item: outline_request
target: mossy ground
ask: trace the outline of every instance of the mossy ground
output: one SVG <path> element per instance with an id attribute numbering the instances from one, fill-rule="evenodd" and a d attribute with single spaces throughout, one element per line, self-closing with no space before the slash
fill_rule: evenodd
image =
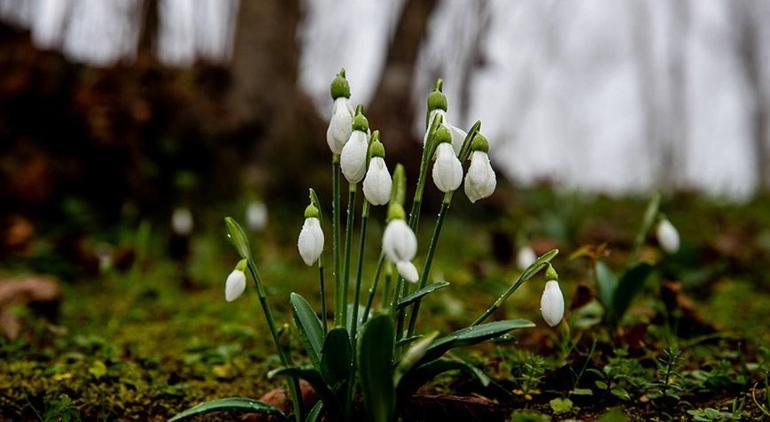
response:
<path id="1" fill-rule="evenodd" d="M 765 375 L 770 367 L 770 263 L 770 200 L 764 197 L 740 206 L 687 195 L 665 200 L 663 210 L 680 230 L 684 248 L 677 255 L 664 259 L 652 245 L 642 253 L 662 261 L 660 275 L 653 277 L 627 317 L 626 326 L 644 325 L 640 347 L 609 336 L 604 328 L 548 330 L 538 315 L 542 278 L 527 282 L 494 318 L 521 317 L 535 321 L 539 326 L 508 341 L 459 351 L 460 356 L 481 366 L 498 381 L 499 386 L 483 391 L 463 377 L 444 376 L 427 390 L 433 392 L 481 392 L 514 411 L 514 419 L 523 420 L 528 415 L 590 419 L 614 407 L 632 419 L 765 417 L 753 398 L 768 407 Z M 13 310 L 23 316 L 29 329 L 16 341 L 0 340 L 0 418 L 14 420 L 114 420 L 119 419 L 162 420 L 199 401 L 229 396 L 258 397 L 281 383 L 265 375 L 279 363 L 252 288 L 234 304 L 223 301 L 223 280 L 237 260 L 223 236 L 222 213 L 210 210 L 203 215 L 191 242 L 186 274 L 193 283 L 183 287 L 181 265 L 167 257 L 167 228 L 150 229 L 144 242 L 138 242 L 135 227 L 125 225 L 102 237 L 137 248 L 138 259 L 125 271 L 112 270 L 89 276 L 70 270 L 58 319 L 51 324 L 20 307 Z M 623 264 L 644 209 L 645 198 L 616 199 L 557 194 L 545 189 L 516 194 L 503 192 L 499 203 L 471 208 L 461 204 L 450 212 L 434 265 L 433 279 L 450 281 L 451 286 L 431 296 L 424 305 L 418 329 L 447 332 L 471 321 L 510 283 L 516 272 L 507 251 L 518 233 L 526 231 L 529 238 L 562 249 L 556 262 L 568 303 L 580 284 L 593 285 L 585 261 L 566 259 L 581 245 L 608 242 L 611 253 L 607 261 L 617 269 Z M 289 323 L 288 292 L 297 291 L 318 306 L 316 270 L 302 266 L 294 245 L 301 220 L 301 208 L 271 206 L 271 222 L 266 231 L 252 236 L 279 323 Z M 679 337 L 678 314 L 661 318 L 660 284 L 667 280 L 679 280 L 705 322 L 718 330 L 710 335 Z M 10 260 L 4 275 L 46 270 L 39 262 L 58 262 L 45 252 Z M 378 209 L 372 221 L 364 287 L 370 283 L 382 228 Z M 681 350 L 665 384 L 665 350 Z M 432 222 L 426 217 L 420 225 L 421 252 L 429 239 Z M 48 251 L 45 238 L 35 250 Z M 286 340 L 296 338 L 289 324 Z"/>

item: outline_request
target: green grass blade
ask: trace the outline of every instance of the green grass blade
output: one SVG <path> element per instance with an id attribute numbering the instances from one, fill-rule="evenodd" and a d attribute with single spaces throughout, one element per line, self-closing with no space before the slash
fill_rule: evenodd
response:
<path id="1" fill-rule="evenodd" d="M 451 284 L 445 281 L 441 281 L 434 283 L 430 284 L 400 299 L 395 308 L 400 309 L 416 301 L 433 292 L 441 289 L 450 285 Z"/>
<path id="2" fill-rule="evenodd" d="M 260 401 L 248 398 L 238 397 L 233 397 L 210 401 L 199 404 L 180 413 L 169 419 L 169 422 L 185 421 L 197 416 L 214 412 L 222 412 L 226 411 L 246 413 L 258 413 L 271 416 L 279 421 L 289 421 L 288 417 L 278 409 L 272 406 Z"/>
<path id="3" fill-rule="evenodd" d="M 522 319 L 508 320 L 498 321 L 467 327 L 440 338 L 435 341 L 430 347 L 421 361 L 423 363 L 431 361 L 440 357 L 445 353 L 454 348 L 476 344 L 499 337 L 515 329 L 530 328 L 536 326 L 533 322 Z"/>

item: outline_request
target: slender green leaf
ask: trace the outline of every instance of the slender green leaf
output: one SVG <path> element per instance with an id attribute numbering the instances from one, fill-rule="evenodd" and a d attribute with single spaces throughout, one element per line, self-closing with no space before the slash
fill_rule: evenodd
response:
<path id="1" fill-rule="evenodd" d="M 612 311 L 614 304 L 613 305 L 614 294 L 618 282 L 616 277 L 608 266 L 603 261 L 596 261 L 595 270 L 599 293 L 599 299 L 608 311 Z"/>
<path id="2" fill-rule="evenodd" d="M 321 355 L 324 339 L 323 328 L 320 320 L 308 302 L 300 295 L 296 293 L 291 293 L 290 300 L 296 325 L 298 329 L 300 339 L 304 346 L 311 360 L 316 368 L 320 368 L 321 362 Z"/>
<path id="3" fill-rule="evenodd" d="M 396 346 L 400 347 L 411 343 L 423 337 L 422 335 L 416 335 L 409 337 L 400 339 L 396 342 Z"/>
<path id="4" fill-rule="evenodd" d="M 450 350 L 459 347 L 477 344 L 503 335 L 515 329 L 530 328 L 536 326 L 533 322 L 522 319 L 515 320 L 507 320 L 491 322 L 467 327 L 440 338 L 435 341 L 430 347 L 421 361 L 423 363 L 439 358 L 445 353 Z"/>
<path id="5" fill-rule="evenodd" d="M 400 398 L 411 394 L 419 389 L 423 385 L 430 381 L 440 374 L 449 371 L 458 370 L 474 377 L 480 382 L 482 386 L 486 387 L 491 383 L 491 379 L 480 369 L 463 361 L 454 359 L 438 359 L 423 364 L 413 369 L 403 376 L 397 387 Z"/>
<path id="6" fill-rule="evenodd" d="M 619 281 L 613 295 L 613 311 L 614 317 L 618 322 L 623 317 L 634 298 L 641 292 L 648 277 L 653 272 L 653 267 L 646 263 L 638 263 L 624 272 Z"/>
<path id="7" fill-rule="evenodd" d="M 362 328 L 357 354 L 361 388 L 369 420 L 376 422 L 389 422 L 394 419 L 395 397 L 395 389 L 393 383 L 394 328 L 391 316 L 387 314 L 381 314 L 370 319 Z"/>
<path id="8" fill-rule="evenodd" d="M 228 237 L 237 251 L 241 258 L 251 259 L 250 244 L 244 230 L 233 218 L 228 216 L 229 217 L 225 217 L 225 222 L 228 232 Z"/>
<path id="9" fill-rule="evenodd" d="M 397 311 L 404 307 L 412 303 L 433 292 L 443 288 L 449 286 L 449 282 L 444 281 L 434 283 L 430 284 L 402 298 L 397 304 Z"/>
<path id="10" fill-rule="evenodd" d="M 323 413 L 323 401 L 319 399 L 311 409 L 307 415 L 306 422 L 316 422 L 320 421 Z"/>
<path id="11" fill-rule="evenodd" d="M 346 330 L 340 326 L 329 331 L 325 340 L 321 356 L 321 373 L 329 386 L 336 391 L 349 379 L 351 372 L 353 363 L 352 361 L 353 357 L 350 339 Z"/>
<path id="12" fill-rule="evenodd" d="M 199 404 L 180 413 L 169 419 L 169 422 L 174 422 L 188 420 L 194 417 L 208 413 L 225 411 L 240 412 L 259 413 L 272 416 L 280 421 L 288 421 L 287 416 L 278 409 L 270 405 L 260 401 L 252 399 L 240 397 L 233 397 L 210 401 Z"/>
<path id="13" fill-rule="evenodd" d="M 347 311 L 348 309 L 347 315 L 346 324 L 349 334 L 352 329 L 353 313 L 353 306 L 357 306 L 351 303 L 347 305 Z M 365 307 L 361 305 L 356 305 L 359 307 L 357 315 L 357 331 L 360 331 L 363 321 L 363 315 L 365 311 Z M 357 333 L 353 334 L 356 335 Z"/>

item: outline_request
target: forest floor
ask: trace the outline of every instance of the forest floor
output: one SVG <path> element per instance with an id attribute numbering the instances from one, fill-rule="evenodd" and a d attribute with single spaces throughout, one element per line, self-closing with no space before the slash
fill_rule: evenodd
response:
<path id="1" fill-rule="evenodd" d="M 674 256 L 663 256 L 650 238 L 641 254 L 661 264 L 615 333 L 581 312 L 568 310 L 569 329 L 549 329 L 539 314 L 539 298 L 544 284 L 541 276 L 526 283 L 493 318 L 518 317 L 534 320 L 538 327 L 520 332 L 507 341 L 459 350 L 456 355 L 483 368 L 496 382 L 486 389 L 457 374 L 445 375 L 420 392 L 426 395 L 471 395 L 487 397 L 513 420 L 673 420 L 761 420 L 770 416 L 770 225 L 770 198 L 760 198 L 742 206 L 688 195 L 665 199 L 662 209 L 681 233 L 682 249 Z M 0 339 L 0 420 L 163 420 L 200 401 L 230 396 L 258 397 L 281 384 L 265 375 L 279 364 L 252 288 L 232 304 L 224 301 L 224 279 L 238 259 L 224 237 L 223 215 L 211 210 L 204 216 L 189 243 L 189 256 L 183 261 L 170 259 L 168 228 L 146 225 L 113 228 L 109 233 L 85 237 L 92 244 L 107 240 L 133 257 L 129 264 L 93 272 L 56 252 L 57 235 L 36 239 L 24 254 L 8 254 L 0 270 L 0 279 L 33 274 L 51 274 L 61 280 L 62 299 L 57 318 L 45 319 L 26 307 L 14 306 L 9 310 L 24 322 L 22 333 L 16 340 Z M 609 267 L 619 270 L 625 261 L 645 207 L 645 198 L 611 199 L 539 190 L 511 195 L 499 206 L 472 213 L 464 206 L 450 212 L 434 265 L 433 278 L 452 283 L 426 300 L 418 330 L 453 331 L 477 317 L 514 279 L 516 239 L 527 238 L 538 252 L 557 246 L 561 251 L 555 262 L 569 309 L 590 301 L 595 286 L 587 259 L 569 257 L 583 245 L 607 245 Z M 288 293 L 296 290 L 318 307 L 316 270 L 303 266 L 296 250 L 296 236 L 301 223 L 301 211 L 289 212 L 279 205 L 271 208 L 271 220 L 266 230 L 253 236 L 261 271 L 280 325 L 289 324 Z M 367 287 L 372 277 L 382 225 L 372 221 L 364 280 Z M 426 243 L 433 225 L 425 218 L 418 238 Z M 373 220 L 382 219 L 378 209 Z"/>

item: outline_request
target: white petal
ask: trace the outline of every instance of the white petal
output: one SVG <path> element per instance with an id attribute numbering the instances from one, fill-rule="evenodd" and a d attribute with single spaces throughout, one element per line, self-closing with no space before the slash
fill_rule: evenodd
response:
<path id="1" fill-rule="evenodd" d="M 656 230 L 656 236 L 659 244 L 664 251 L 670 254 L 674 254 L 679 250 L 680 244 L 680 238 L 677 230 L 669 220 L 664 219 L 658 223 Z"/>
<path id="2" fill-rule="evenodd" d="M 564 299 L 557 280 L 551 280 L 546 283 L 541 299 L 541 313 L 543 318 L 549 326 L 553 327 L 559 324 L 564 314 Z"/>
<path id="3" fill-rule="evenodd" d="M 367 134 L 360 131 L 353 131 L 348 142 L 343 146 L 340 158 L 340 162 L 341 170 L 346 179 L 351 183 L 357 183 L 362 180 L 366 172 L 366 160 L 368 149 Z"/>
<path id="4" fill-rule="evenodd" d="M 389 201 L 392 185 L 392 178 L 388 170 L 384 160 L 380 157 L 373 157 L 370 161 L 369 168 L 363 183 L 363 189 L 366 199 L 373 205 L 384 205 Z"/>
<path id="5" fill-rule="evenodd" d="M 320 226 L 320 222 L 318 218 L 306 218 L 298 238 L 298 249 L 301 256 L 306 265 L 311 266 L 318 260 L 323 251 L 324 241 L 324 237 L 323 232 Z"/>
<path id="6" fill-rule="evenodd" d="M 432 172 L 433 180 L 438 189 L 445 193 L 456 190 L 460 185 L 462 181 L 462 165 L 455 154 L 451 145 L 447 143 L 443 143 L 437 146 L 436 157 Z"/>
<path id="7" fill-rule="evenodd" d="M 240 297 L 245 290 L 246 286 L 246 278 L 244 272 L 236 269 L 231 272 L 228 276 L 226 280 L 225 291 L 225 298 L 227 302 L 231 302 Z"/>
<path id="8" fill-rule="evenodd" d="M 182 236 L 187 236 L 191 233 L 194 226 L 194 221 L 191 212 L 188 208 L 180 207 L 182 208 L 177 208 L 173 211 L 171 224 L 174 232 L 175 233 Z"/>
<path id="9" fill-rule="evenodd" d="M 340 154 L 345 144 L 348 140 L 352 132 L 353 111 L 349 104 L 349 99 L 342 97 L 335 100 L 332 110 L 332 114 L 327 131 L 327 142 L 332 152 L 336 154 Z"/>
<path id="10" fill-rule="evenodd" d="M 411 261 L 415 256 L 417 249 L 417 241 L 414 233 L 404 220 L 392 220 L 387 226 L 383 235 L 383 249 L 390 260 L 395 263 L 403 261 Z"/>
<path id="11" fill-rule="evenodd" d="M 480 151 L 474 151 L 471 156 L 471 162 L 464 183 L 464 191 L 471 202 L 491 196 L 496 187 L 496 176 L 494 171 L 491 166 L 487 153 Z"/>
<path id="12" fill-rule="evenodd" d="M 399 273 L 407 282 L 415 283 L 419 280 L 419 276 L 416 268 L 412 262 L 408 261 L 401 261 L 396 264 Z"/>
<path id="13" fill-rule="evenodd" d="M 532 248 L 528 246 L 524 246 L 519 249 L 517 253 L 516 261 L 518 268 L 522 271 L 526 270 L 529 266 L 533 264 L 537 258 L 536 254 Z"/>
<path id="14" fill-rule="evenodd" d="M 447 125 L 450 131 L 451 138 L 451 142 L 456 155 L 459 155 L 466 137 L 468 133 L 455 126 Z"/>
<path id="15" fill-rule="evenodd" d="M 249 228 L 254 231 L 259 231 L 265 228 L 267 223 L 268 213 L 267 208 L 264 203 L 257 201 L 252 201 L 247 205 L 246 216 L 246 223 Z"/>

